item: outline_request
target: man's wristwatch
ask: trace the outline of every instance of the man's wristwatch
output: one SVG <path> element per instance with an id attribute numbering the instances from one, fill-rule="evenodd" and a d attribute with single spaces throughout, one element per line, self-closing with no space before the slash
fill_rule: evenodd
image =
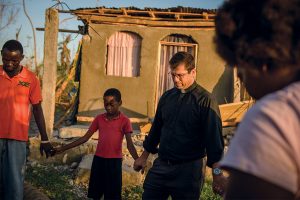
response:
<path id="1" fill-rule="evenodd" d="M 214 167 L 212 171 L 213 175 L 218 175 L 222 174 L 222 170 L 220 168 L 216 167 L 215 169 Z"/>

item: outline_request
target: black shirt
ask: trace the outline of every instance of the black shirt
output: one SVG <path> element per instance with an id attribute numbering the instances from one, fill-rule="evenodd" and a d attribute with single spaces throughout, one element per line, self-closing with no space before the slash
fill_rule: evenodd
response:
<path id="1" fill-rule="evenodd" d="M 222 158 L 223 154 L 224 144 L 222 134 L 222 124 L 221 122 L 219 108 L 215 100 L 209 92 L 195 82 L 189 88 L 184 91 L 174 88 L 164 93 L 160 99 L 153 124 L 150 131 L 143 144 L 146 151 L 154 154 L 158 152 L 159 158 L 176 162 L 195 160 L 207 156 L 207 165 L 211 167 L 213 163 L 217 162 Z M 159 149 L 157 149 L 158 143 L 159 145 Z"/>

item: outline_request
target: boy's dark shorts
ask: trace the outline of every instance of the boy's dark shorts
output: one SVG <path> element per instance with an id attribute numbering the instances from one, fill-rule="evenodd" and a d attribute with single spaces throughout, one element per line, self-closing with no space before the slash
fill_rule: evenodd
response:
<path id="1" fill-rule="evenodd" d="M 93 159 L 89 184 L 88 194 L 88 198 L 99 199 L 104 195 L 104 199 L 121 199 L 122 181 L 122 158 L 103 158 L 95 155 Z"/>

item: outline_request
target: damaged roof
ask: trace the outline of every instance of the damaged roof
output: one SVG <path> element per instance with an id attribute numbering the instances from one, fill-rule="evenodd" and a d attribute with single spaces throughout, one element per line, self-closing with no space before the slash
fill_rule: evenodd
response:
<path id="1" fill-rule="evenodd" d="M 175 27 L 195 28 L 206 27 L 214 27 L 214 20 L 216 13 L 216 9 L 206 9 L 186 7 L 176 7 L 163 9 L 159 8 L 148 8 L 140 9 L 135 7 L 117 8 L 113 8 L 98 7 L 94 8 L 79 8 L 70 12 L 75 15 L 81 20 L 85 23 L 108 24 L 119 24 L 136 25 L 140 25 L 154 27 Z"/>

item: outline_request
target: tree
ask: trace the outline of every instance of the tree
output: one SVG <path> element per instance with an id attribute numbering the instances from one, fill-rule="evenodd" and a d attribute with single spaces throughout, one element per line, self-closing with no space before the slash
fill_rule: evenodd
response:
<path id="1" fill-rule="evenodd" d="M 15 2 L 14 2 L 7 0 L 0 0 L 0 32 L 2 31 L 15 22 L 15 20 L 19 12 L 18 4 Z"/>
<path id="2" fill-rule="evenodd" d="M 66 36 L 63 41 L 59 43 L 59 48 L 57 48 L 61 51 L 60 54 L 60 62 L 62 70 L 64 70 L 66 75 L 67 74 L 68 74 L 69 69 L 70 65 L 70 51 L 68 47 L 67 46 L 71 40 L 71 36 L 70 34 Z"/>
<path id="3" fill-rule="evenodd" d="M 32 21 L 28 13 L 27 12 L 26 7 L 25 0 L 23 0 L 23 10 L 27 18 L 30 23 L 32 30 L 33 35 L 33 39 L 34 45 L 33 43 L 34 51 L 34 63 L 36 71 L 37 76 L 41 75 L 40 74 L 39 69 L 37 65 L 37 60 L 36 45 L 36 38 L 34 26 Z"/>
<path id="4" fill-rule="evenodd" d="M 16 34 L 16 40 L 18 40 L 20 32 L 22 28 L 22 24 L 16 31 L 17 31 Z"/>

